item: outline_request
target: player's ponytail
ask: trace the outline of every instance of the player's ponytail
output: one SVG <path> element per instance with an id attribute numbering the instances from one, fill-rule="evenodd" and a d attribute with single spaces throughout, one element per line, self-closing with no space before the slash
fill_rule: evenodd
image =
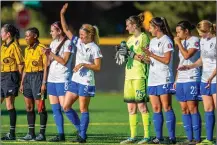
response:
<path id="1" fill-rule="evenodd" d="M 19 43 L 20 33 L 18 29 L 16 27 L 15 40 L 18 45 L 21 45 Z"/>
<path id="2" fill-rule="evenodd" d="M 14 25 L 10 24 L 5 24 L 6 25 L 3 25 L 4 30 L 5 28 L 5 32 L 9 32 L 10 34 L 11 39 L 13 39 L 14 41 L 14 38 L 17 43 L 19 46 L 19 41 L 20 35 L 19 31 Z"/>
<path id="3" fill-rule="evenodd" d="M 99 30 L 97 26 L 93 26 L 94 30 L 95 30 L 94 41 L 98 46 L 99 44 Z"/>
<path id="4" fill-rule="evenodd" d="M 173 42 L 174 37 L 171 32 L 170 28 L 167 22 L 166 18 L 162 17 L 161 18 L 162 20 L 164 25 L 164 29 L 163 27 L 164 32 L 163 33 L 167 35 L 169 38 L 170 36 L 170 38 Z"/>
<path id="5" fill-rule="evenodd" d="M 145 14 L 141 13 L 137 16 L 131 16 L 127 19 L 125 20 L 127 21 L 129 21 L 133 24 L 137 24 L 135 25 L 139 28 L 142 28 L 144 19 L 144 15 Z"/>
<path id="6" fill-rule="evenodd" d="M 214 24 L 207 20 L 203 20 L 199 22 L 196 27 L 198 32 L 203 33 L 209 33 L 209 31 L 212 35 L 216 35 L 216 24 Z"/>

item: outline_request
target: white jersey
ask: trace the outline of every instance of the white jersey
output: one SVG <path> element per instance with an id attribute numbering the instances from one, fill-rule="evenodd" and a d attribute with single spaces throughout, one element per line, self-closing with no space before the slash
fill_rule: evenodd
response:
<path id="1" fill-rule="evenodd" d="M 151 57 L 150 59 L 151 59 L 149 71 L 148 84 L 148 86 L 155 86 L 162 85 L 175 82 L 174 81 L 174 78 L 172 69 L 173 55 L 171 55 L 171 57 L 170 61 L 168 65 L 164 64 L 157 60 Z M 172 51 L 172 52 L 174 51 L 173 46 L 173 44 L 170 38 L 166 35 L 165 35 L 158 39 L 157 37 L 154 38 L 150 41 L 149 50 L 158 56 L 163 57 L 166 52 Z"/>
<path id="2" fill-rule="evenodd" d="M 71 42 L 70 40 L 66 40 L 60 49 L 59 53 L 57 54 L 58 56 L 63 58 L 65 52 L 70 52 L 71 54 L 69 59 L 66 65 L 65 66 L 59 63 L 55 60 L 53 58 L 53 60 L 50 65 L 48 76 L 48 82 L 59 83 L 63 83 L 70 80 L 72 75 L 72 61 L 74 50 L 72 49 Z M 54 40 L 53 40 L 50 45 L 51 50 L 54 54 L 56 51 L 56 49 L 61 42 L 62 41 Z"/>
<path id="3" fill-rule="evenodd" d="M 72 41 L 76 46 L 77 50 L 76 55 L 76 62 L 75 66 L 81 63 L 89 64 L 93 64 L 94 63 L 94 59 L 101 58 L 102 58 L 102 56 L 100 48 L 93 42 L 86 44 L 82 43 L 80 39 L 80 38 L 73 36 Z M 83 67 L 81 67 L 77 72 L 73 73 L 72 80 L 72 81 L 76 82 L 80 84 L 91 86 L 95 86 L 95 84 L 94 71 Z"/>
<path id="4" fill-rule="evenodd" d="M 188 65 L 190 65 L 197 61 L 200 57 L 200 53 L 199 38 L 194 36 L 193 36 L 186 40 L 182 40 L 181 42 L 183 46 L 186 50 L 188 50 L 192 48 L 197 49 L 197 51 L 193 56 L 186 60 L 184 58 L 180 51 L 179 52 L 179 66 Z M 197 68 L 191 69 L 183 71 L 178 71 L 177 81 L 178 83 L 193 82 L 197 81 L 198 83 L 201 79 L 201 68 L 199 67 Z"/>
<path id="5" fill-rule="evenodd" d="M 216 50 L 216 37 L 214 37 L 210 39 L 204 39 L 202 38 L 200 42 L 201 52 L 201 56 L 203 65 L 202 74 L 202 79 L 201 81 L 205 83 L 206 83 L 208 79 L 212 74 L 214 70 L 216 67 L 216 57 L 217 59 Z M 216 76 L 212 81 L 212 83 L 216 83 Z"/>

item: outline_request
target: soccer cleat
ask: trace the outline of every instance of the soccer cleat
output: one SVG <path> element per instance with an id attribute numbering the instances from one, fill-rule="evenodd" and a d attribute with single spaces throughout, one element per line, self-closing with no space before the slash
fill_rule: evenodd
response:
<path id="1" fill-rule="evenodd" d="M 40 133 L 35 139 L 37 141 L 46 141 L 46 139 L 45 135 L 44 135 Z"/>
<path id="2" fill-rule="evenodd" d="M 84 139 L 79 135 L 77 135 L 76 140 L 71 141 L 74 143 L 86 143 L 86 139 Z"/>
<path id="3" fill-rule="evenodd" d="M 6 134 L 6 135 L 1 138 L 1 140 L 16 140 L 16 137 L 12 135 L 9 133 Z"/>
<path id="4" fill-rule="evenodd" d="M 161 144 L 163 140 L 164 142 L 164 139 L 159 139 L 156 137 L 152 139 L 152 143 L 155 144 Z"/>
<path id="5" fill-rule="evenodd" d="M 27 134 L 25 137 L 21 138 L 21 140 L 28 141 L 35 141 L 35 136 L 33 135 Z"/>
<path id="6" fill-rule="evenodd" d="M 120 144 L 132 144 L 136 142 L 136 139 L 134 138 L 129 138 L 125 140 L 120 142 Z"/>
<path id="7" fill-rule="evenodd" d="M 196 144 L 197 145 L 211 145 L 215 144 L 211 141 L 206 139 L 201 142 Z"/>
<path id="8" fill-rule="evenodd" d="M 58 135 L 54 137 L 47 141 L 52 142 L 64 142 L 65 140 L 65 135 Z"/>
<path id="9" fill-rule="evenodd" d="M 149 138 L 143 138 L 142 140 L 137 143 L 140 144 L 146 144 L 152 140 Z"/>
<path id="10" fill-rule="evenodd" d="M 169 138 L 168 143 L 171 144 L 176 144 L 176 139 L 175 138 L 173 139 Z"/>

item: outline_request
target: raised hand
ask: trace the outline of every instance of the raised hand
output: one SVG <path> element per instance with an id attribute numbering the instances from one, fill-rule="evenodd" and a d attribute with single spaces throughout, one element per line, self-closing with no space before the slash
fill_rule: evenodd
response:
<path id="1" fill-rule="evenodd" d="M 68 7 L 68 3 L 65 3 L 62 8 L 60 12 L 60 13 L 64 15 Z"/>

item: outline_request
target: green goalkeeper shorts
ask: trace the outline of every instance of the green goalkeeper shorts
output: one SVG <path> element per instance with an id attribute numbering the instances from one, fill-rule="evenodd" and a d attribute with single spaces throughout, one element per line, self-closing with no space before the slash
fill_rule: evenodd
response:
<path id="1" fill-rule="evenodd" d="M 136 79 L 132 80 L 134 79 L 130 80 L 125 80 L 124 89 L 124 102 L 131 103 L 141 103 L 148 102 L 149 100 L 146 90 L 147 90 L 147 79 L 142 79 L 134 80 Z"/>

